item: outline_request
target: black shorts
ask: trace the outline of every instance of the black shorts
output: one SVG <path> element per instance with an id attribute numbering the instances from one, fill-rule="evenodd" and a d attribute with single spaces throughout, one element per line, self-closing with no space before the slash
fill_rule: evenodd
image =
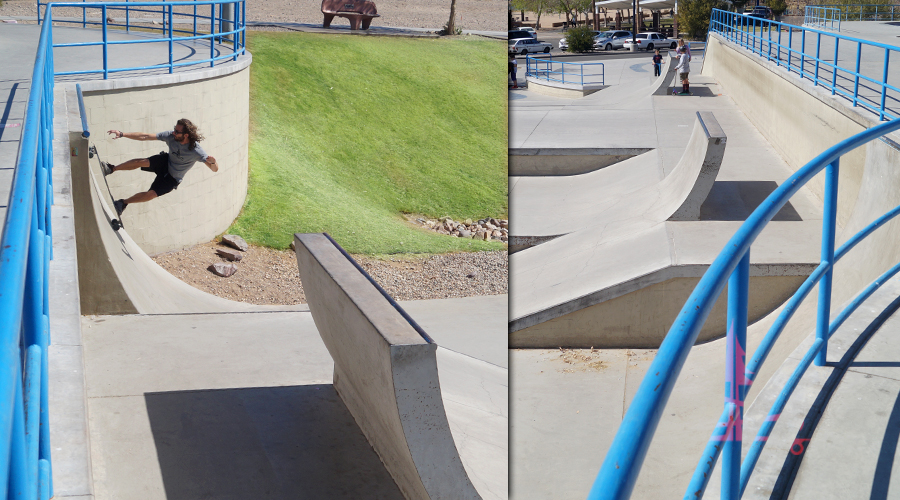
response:
<path id="1" fill-rule="evenodd" d="M 156 177 L 150 187 L 156 194 L 157 196 L 161 196 L 170 192 L 178 187 L 180 181 L 171 176 L 168 171 L 168 153 L 162 152 L 160 154 L 152 156 L 148 159 L 150 163 L 150 167 L 142 167 L 141 170 L 149 172 L 155 173 Z"/>

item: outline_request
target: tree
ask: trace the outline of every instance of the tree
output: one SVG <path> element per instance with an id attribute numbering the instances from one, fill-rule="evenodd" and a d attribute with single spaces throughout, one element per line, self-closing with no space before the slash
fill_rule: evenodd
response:
<path id="1" fill-rule="evenodd" d="M 575 28 L 569 29 L 566 35 L 566 38 L 568 46 L 568 51 L 573 52 L 586 52 L 592 50 L 593 46 L 593 32 L 591 28 L 586 26 L 581 26 Z"/>
<path id="2" fill-rule="evenodd" d="M 456 0 L 451 0 L 450 12 L 449 19 L 447 25 L 445 29 L 445 34 L 450 35 L 456 34 L 455 19 L 455 10 Z"/>
<path id="3" fill-rule="evenodd" d="M 540 30 L 540 19 L 543 12 L 548 9 L 551 0 L 513 0 L 510 5 L 515 9 L 519 10 L 532 12 L 536 14 L 536 23 L 535 28 Z"/>
<path id="4" fill-rule="evenodd" d="M 679 30 L 687 33 L 689 38 L 698 39 L 705 38 L 708 32 L 711 13 L 714 8 L 723 8 L 724 4 L 718 0 L 681 0 L 679 3 L 679 9 L 677 15 Z"/>
<path id="5" fill-rule="evenodd" d="M 768 5 L 771 9 L 774 16 L 781 16 L 788 6 L 785 0 L 769 0 Z"/>

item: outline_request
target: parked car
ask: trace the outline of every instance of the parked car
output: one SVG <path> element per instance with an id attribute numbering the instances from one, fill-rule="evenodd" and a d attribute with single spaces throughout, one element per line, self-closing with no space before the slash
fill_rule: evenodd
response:
<path id="1" fill-rule="evenodd" d="M 629 31 L 623 31 L 620 30 L 616 31 L 610 31 L 602 33 L 600 37 L 595 38 L 594 46 L 595 50 L 614 50 L 623 47 L 624 42 L 632 37 L 632 33 Z"/>
<path id="2" fill-rule="evenodd" d="M 764 6 L 756 6 L 749 12 L 745 13 L 745 15 L 762 19 L 767 19 L 771 20 L 774 16 L 771 8 Z"/>
<path id="3" fill-rule="evenodd" d="M 567 51 L 568 46 L 566 37 L 563 37 L 559 42 L 558 47 L 559 45 L 559 49 L 563 51 Z M 601 35 L 603 33 L 599 31 L 592 31 L 593 34 L 595 42 L 596 42 L 597 37 Z"/>
<path id="4" fill-rule="evenodd" d="M 537 34 L 533 31 L 529 31 L 522 29 L 517 30 L 508 30 L 508 40 L 511 40 L 527 38 L 536 39 Z"/>
<path id="5" fill-rule="evenodd" d="M 524 38 L 522 39 L 508 40 L 508 49 L 509 53 L 520 54 L 538 53 L 540 52 L 549 53 L 552 47 L 550 43 L 543 42 L 528 38 Z"/>
<path id="6" fill-rule="evenodd" d="M 650 50 L 667 48 L 674 49 L 677 47 L 677 41 L 673 39 L 668 39 L 656 32 L 637 33 L 635 41 L 638 49 Z M 632 42 L 632 38 L 627 38 L 622 47 L 627 50 L 631 50 Z"/>
<path id="7" fill-rule="evenodd" d="M 525 31 L 531 33 L 533 38 L 537 38 L 537 34 L 535 29 L 531 27 L 522 27 L 518 30 Z"/>

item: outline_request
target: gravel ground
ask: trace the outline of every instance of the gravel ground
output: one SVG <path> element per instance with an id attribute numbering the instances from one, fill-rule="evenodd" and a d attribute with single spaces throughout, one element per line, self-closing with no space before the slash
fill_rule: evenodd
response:
<path id="1" fill-rule="evenodd" d="M 372 20 L 372 26 L 424 28 L 438 30 L 448 23 L 450 0 L 418 0 L 414 1 L 394 0 L 374 0 L 380 17 Z M 321 1 L 309 0 L 301 2 L 293 0 L 247 0 L 247 17 L 249 21 L 259 21 L 322 24 Z M 505 31 L 507 2 L 496 0 L 457 0 L 456 9 L 456 23 L 459 28 L 471 30 Z M 0 19 L 11 16 L 20 17 L 36 17 L 36 0 L 3 0 L 0 9 Z M 54 9 L 54 17 L 81 17 L 82 9 Z M 335 18 L 334 25 L 347 25 L 348 21 L 342 18 Z M 117 12 L 112 16 L 119 17 Z"/>
<path id="2" fill-rule="evenodd" d="M 391 257 L 384 260 L 356 255 L 352 257 L 396 300 L 415 300 L 503 294 L 507 293 L 508 279 L 507 251 L 492 252 L 461 253 L 427 256 L 408 255 Z M 293 252 L 276 250 L 251 245 L 241 261 L 236 263 L 239 272 L 224 279 L 207 270 L 212 263 L 226 261 L 214 252 L 221 244 L 211 242 L 181 251 L 165 253 L 153 258 L 157 263 L 175 276 L 198 289 L 227 299 L 256 304 L 297 304 L 306 302 Z"/>

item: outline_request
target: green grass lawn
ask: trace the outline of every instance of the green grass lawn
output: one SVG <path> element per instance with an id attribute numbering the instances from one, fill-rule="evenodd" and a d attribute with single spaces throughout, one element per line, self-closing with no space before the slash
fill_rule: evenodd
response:
<path id="1" fill-rule="evenodd" d="M 403 219 L 403 212 L 434 217 L 450 216 L 456 220 L 507 216 L 507 128 L 505 43 L 477 38 L 421 39 L 298 33 L 248 32 L 248 49 L 252 52 L 250 106 L 249 194 L 242 212 L 230 230 L 251 242 L 277 248 L 287 248 L 295 232 L 329 232 L 348 252 L 370 254 L 419 253 L 500 249 L 502 245 L 446 236 L 414 228 Z"/>

